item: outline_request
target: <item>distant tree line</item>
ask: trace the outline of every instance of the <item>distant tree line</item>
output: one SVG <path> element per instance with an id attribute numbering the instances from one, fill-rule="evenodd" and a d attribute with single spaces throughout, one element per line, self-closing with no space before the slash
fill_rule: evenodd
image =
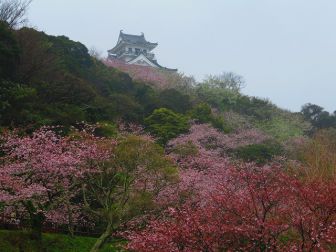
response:
<path id="1" fill-rule="evenodd" d="M 314 132 L 315 131 L 319 129 L 331 128 L 336 127 L 336 109 L 332 114 L 327 111 L 322 107 L 315 104 L 307 103 L 302 108 L 301 112 L 306 120 L 307 120 L 311 123 L 314 128 Z"/>

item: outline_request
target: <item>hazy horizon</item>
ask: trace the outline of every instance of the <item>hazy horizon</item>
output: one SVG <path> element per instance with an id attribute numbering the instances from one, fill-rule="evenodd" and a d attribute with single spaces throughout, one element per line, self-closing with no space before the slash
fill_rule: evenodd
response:
<path id="1" fill-rule="evenodd" d="M 331 0 L 314 1 L 310 0 L 255 0 L 251 1 L 237 0 L 213 0 L 209 1 L 195 0 L 177 1 L 134 0 L 112 1 L 104 0 L 88 1 L 70 0 L 66 1 L 34 0 L 29 11 L 29 24 L 51 35 L 64 35 L 73 40 L 82 42 L 89 48 L 94 47 L 106 56 L 107 50 L 115 46 L 121 28 L 125 33 L 136 34 L 144 33 L 148 41 L 160 43 L 154 51 L 160 64 L 172 68 L 177 68 L 186 74 L 195 76 L 199 81 L 207 74 L 218 74 L 224 71 L 232 71 L 243 76 L 246 82 L 245 94 L 268 98 L 274 103 L 283 108 L 298 112 L 302 105 L 309 102 L 320 105 L 330 112 L 336 110 L 334 99 L 336 79 L 333 68 L 336 64 L 336 36 L 332 31 L 336 24 L 336 2 Z"/>

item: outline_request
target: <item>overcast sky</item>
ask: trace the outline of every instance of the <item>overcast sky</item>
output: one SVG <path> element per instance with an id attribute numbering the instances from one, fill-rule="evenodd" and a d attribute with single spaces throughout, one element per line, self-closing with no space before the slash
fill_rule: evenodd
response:
<path id="1" fill-rule="evenodd" d="M 94 47 L 104 54 L 115 45 L 121 28 L 126 33 L 137 34 L 144 33 L 147 40 L 160 43 L 155 51 L 159 64 L 172 68 L 176 68 L 188 75 L 193 75 L 200 81 L 207 74 L 215 74 L 225 71 L 232 71 L 244 76 L 247 86 L 242 92 L 251 95 L 268 98 L 280 107 L 298 111 L 304 103 L 311 102 L 319 105 L 330 111 L 336 110 L 336 1 L 332 0 L 34 0 L 30 8 L 29 15 L 30 25 L 52 35 L 65 35 L 76 41 L 82 42 L 89 48 Z"/>

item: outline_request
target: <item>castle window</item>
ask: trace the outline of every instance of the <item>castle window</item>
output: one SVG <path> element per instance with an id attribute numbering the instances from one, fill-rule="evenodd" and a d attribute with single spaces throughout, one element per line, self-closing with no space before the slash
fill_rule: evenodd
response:
<path id="1" fill-rule="evenodd" d="M 140 54 L 140 49 L 139 48 L 135 48 L 135 52 L 137 56 L 138 55 Z"/>

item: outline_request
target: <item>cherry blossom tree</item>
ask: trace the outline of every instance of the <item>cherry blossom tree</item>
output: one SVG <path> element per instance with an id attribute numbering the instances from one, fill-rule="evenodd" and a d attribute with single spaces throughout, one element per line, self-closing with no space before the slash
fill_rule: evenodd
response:
<path id="1" fill-rule="evenodd" d="M 145 229 L 129 233 L 127 237 L 130 241 L 128 248 L 132 251 L 245 251 L 329 251 L 336 243 L 336 203 L 333 196 L 336 190 L 335 183 L 307 182 L 299 180 L 286 174 L 279 165 L 256 167 L 251 163 L 237 167 L 229 166 L 224 170 L 217 170 L 212 178 L 211 183 L 207 183 L 207 187 L 198 198 L 186 202 L 182 205 L 168 208 L 166 212 L 159 218 L 153 219 Z"/>
<path id="2" fill-rule="evenodd" d="M 88 145 L 86 141 L 80 141 L 71 136 L 67 137 L 61 137 L 54 132 L 55 128 L 43 128 L 30 135 L 22 137 L 14 133 L 8 133 L 2 137 L 3 147 L 5 154 L 2 158 L 0 165 L 0 201 L 7 207 L 15 207 L 21 212 L 29 217 L 33 231 L 36 238 L 40 239 L 43 223 L 47 220 L 52 223 L 65 223 L 70 226 L 70 232 L 74 223 L 79 215 L 79 210 L 73 199 L 79 195 L 78 185 L 86 172 L 95 172 L 97 168 L 88 163 L 87 160 L 102 160 L 107 158 L 107 153 L 101 151 L 97 142 L 91 141 Z M 59 218 L 58 210 L 65 214 L 63 218 Z"/>
<path id="3" fill-rule="evenodd" d="M 169 144 L 170 146 L 174 146 L 185 143 L 190 142 L 194 144 L 199 148 L 203 148 L 215 150 L 228 150 L 252 144 L 256 144 L 261 143 L 271 138 L 262 132 L 256 129 L 246 129 L 235 132 L 229 134 L 225 134 L 212 127 L 210 124 L 193 124 L 188 133 L 180 136 L 177 138 L 170 141 Z"/>
<path id="4" fill-rule="evenodd" d="M 101 219 L 106 225 L 105 230 L 91 249 L 92 252 L 98 251 L 104 243 L 120 225 L 125 224 L 129 221 L 138 216 L 155 209 L 155 203 L 153 199 L 166 187 L 177 179 L 177 170 L 171 160 L 165 156 L 162 148 L 146 137 L 136 136 L 128 136 L 120 140 L 112 150 L 113 155 L 107 160 L 97 163 L 100 169 L 95 173 L 88 173 L 83 181 L 82 188 L 85 206 L 91 213 Z M 110 149 L 110 143 L 105 147 Z"/>
<path id="5" fill-rule="evenodd" d="M 51 127 L 38 130 L 31 135 L 20 136 L 14 133 L 5 134 L 1 139 L 4 152 L 0 164 L 0 202 L 5 205 L 5 211 L 12 216 L 14 212 L 21 212 L 20 216 L 14 216 L 19 220 L 25 216 L 29 217 L 34 235 L 40 240 L 43 225 L 47 222 L 55 224 L 67 225 L 72 232 L 73 225 L 87 213 L 97 217 L 103 222 L 107 223 L 106 229 L 91 250 L 96 252 L 105 241 L 120 224 L 129 220 L 133 217 L 143 213 L 143 211 L 154 204 L 152 198 L 156 195 L 171 181 L 177 180 L 177 171 L 172 161 L 164 155 L 163 149 L 159 146 L 148 136 L 122 135 L 118 141 L 111 138 L 101 138 L 91 135 L 95 130 L 94 126 L 84 126 L 83 131 L 73 131 L 68 137 L 54 133 L 60 129 Z M 130 125 L 131 130 L 138 127 Z"/>
<path id="6" fill-rule="evenodd" d="M 105 65 L 118 69 L 129 74 L 133 79 L 151 84 L 158 88 L 163 88 L 167 86 L 169 82 L 168 81 L 168 77 L 167 73 L 158 69 L 148 66 L 135 65 L 127 64 L 120 60 L 115 59 L 113 60 L 108 60 L 104 61 Z"/>

